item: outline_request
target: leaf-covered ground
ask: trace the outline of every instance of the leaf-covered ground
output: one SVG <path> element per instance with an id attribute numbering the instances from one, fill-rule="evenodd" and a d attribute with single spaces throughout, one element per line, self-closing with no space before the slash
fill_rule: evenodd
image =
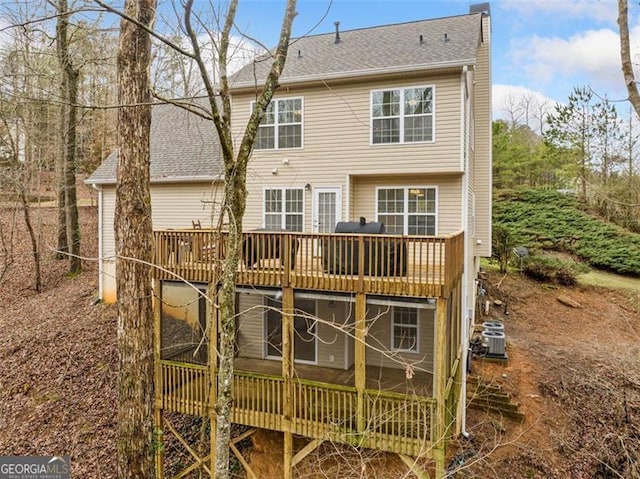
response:
<path id="1" fill-rule="evenodd" d="M 116 392 L 115 385 L 117 359 L 116 344 L 116 308 L 101 304 L 93 305 L 97 292 L 97 267 L 95 261 L 84 261 L 84 273 L 73 278 L 65 277 L 66 261 L 55 261 L 52 251 L 55 235 L 55 208 L 33 208 L 34 224 L 41 237 L 44 291 L 37 293 L 32 290 L 33 267 L 30 244 L 25 234 L 21 212 L 15 219 L 16 229 L 11 253 L 13 261 L 0 284 L 0 398 L 0 455 L 71 455 L 73 477 L 102 478 L 115 477 Z M 90 257 L 97 256 L 97 214 L 95 208 L 80 208 L 83 234 L 82 255 Z M 8 239 L 15 212 L 7 206 L 0 210 L 2 229 Z"/>

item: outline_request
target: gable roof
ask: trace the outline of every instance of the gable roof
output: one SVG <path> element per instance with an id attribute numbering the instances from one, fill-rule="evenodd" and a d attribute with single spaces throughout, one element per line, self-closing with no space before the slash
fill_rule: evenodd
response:
<path id="1" fill-rule="evenodd" d="M 152 106 L 152 116 L 150 138 L 150 174 L 152 183 L 179 181 L 185 182 L 210 181 L 222 178 L 223 170 L 219 141 L 212 122 L 173 104 L 160 104 Z M 89 184 L 115 184 L 118 158 L 118 151 L 114 150 L 85 182 Z M 204 99 L 197 99 L 196 102 L 205 105 Z"/>
<path id="2" fill-rule="evenodd" d="M 287 60 L 279 84 L 283 84 L 348 77 L 436 68 L 443 68 L 475 63 L 478 45 L 481 40 L 481 12 L 465 15 L 395 24 L 340 32 L 340 41 L 336 43 L 336 32 L 291 39 Z M 232 88 L 254 86 L 256 77 L 259 82 L 265 80 L 271 65 L 271 54 L 264 54 L 240 70 L 231 80 Z"/>

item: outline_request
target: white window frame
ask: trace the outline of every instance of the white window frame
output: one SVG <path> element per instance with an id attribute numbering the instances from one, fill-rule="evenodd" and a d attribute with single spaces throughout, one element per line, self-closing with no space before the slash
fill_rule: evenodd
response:
<path id="1" fill-rule="evenodd" d="M 370 146 L 384 146 L 402 144 L 426 144 L 435 143 L 436 139 L 436 88 L 434 84 L 427 84 L 425 85 L 418 85 L 395 87 L 376 89 L 370 91 Z M 431 114 L 432 120 L 432 140 L 414 141 L 406 142 L 404 136 L 404 124 L 406 116 L 404 110 L 404 94 L 405 90 L 418 89 L 423 89 L 430 88 L 432 92 L 432 110 Z M 373 98 L 374 94 L 380 92 L 392 91 L 398 89 L 400 93 L 399 134 L 399 141 L 386 143 L 374 143 L 374 119 L 389 118 L 396 118 L 396 116 L 382 117 L 373 117 Z M 408 115 L 411 116 L 428 116 L 426 115 Z"/>
<path id="2" fill-rule="evenodd" d="M 262 227 L 266 229 L 266 191 L 275 190 L 280 190 L 282 194 L 281 199 L 281 204 L 282 208 L 280 212 L 281 220 L 281 230 L 286 230 L 286 217 L 287 213 L 286 208 L 286 191 L 291 190 L 296 190 L 302 192 L 302 209 L 301 213 L 302 221 L 302 227 L 301 232 L 305 231 L 306 220 L 305 215 L 305 191 L 304 187 L 263 187 L 262 206 Z M 276 213 L 268 213 L 272 215 Z"/>
<path id="3" fill-rule="evenodd" d="M 392 306 L 390 313 L 390 325 L 391 333 L 390 335 L 391 339 L 390 348 L 392 351 L 418 354 L 420 353 L 420 309 L 418 308 L 407 306 L 402 306 L 402 308 L 408 309 L 412 309 L 415 313 L 416 322 L 415 325 L 398 324 L 396 325 L 396 312 L 399 306 Z M 411 328 L 416 330 L 416 336 L 415 349 L 404 349 L 395 347 L 395 330 L 396 326 L 405 328 Z"/>
<path id="4" fill-rule="evenodd" d="M 270 103 L 274 104 L 274 123 L 269 125 L 274 127 L 274 148 L 260 148 L 254 147 L 254 150 L 259 151 L 293 150 L 299 150 L 304 148 L 304 97 L 283 97 L 281 98 L 273 98 Z M 278 101 L 288 101 L 290 100 L 300 100 L 301 104 L 301 121 L 298 123 L 279 123 L 278 114 Z M 300 131 L 301 135 L 299 147 L 279 147 L 279 126 L 293 126 L 295 125 L 300 125 Z M 250 101 L 250 114 L 252 113 L 255 106 L 256 101 Z M 260 129 L 261 125 L 257 127 Z"/>
<path id="5" fill-rule="evenodd" d="M 429 236 L 434 236 L 438 235 L 439 203 L 439 193 L 437 185 L 382 185 L 376 187 L 374 200 L 375 208 L 376 221 L 380 221 L 379 217 L 381 213 L 379 211 L 378 194 L 380 190 L 393 189 L 404 189 L 405 193 L 404 195 L 403 214 L 403 235 L 409 235 L 408 231 L 409 225 L 408 217 L 412 215 L 416 215 L 416 213 L 408 213 L 409 190 L 414 189 L 431 189 L 435 191 L 435 213 L 424 213 L 426 215 L 435 217 L 435 230 L 433 235 L 426 235 Z M 400 213 L 396 213 L 395 214 L 400 215 Z"/>

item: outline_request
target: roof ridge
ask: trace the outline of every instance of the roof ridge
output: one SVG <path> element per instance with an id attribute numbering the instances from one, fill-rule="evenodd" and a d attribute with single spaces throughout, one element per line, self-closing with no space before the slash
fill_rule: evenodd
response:
<path id="1" fill-rule="evenodd" d="M 469 17 L 483 15 L 479 12 L 475 12 L 473 13 L 469 13 L 433 18 L 427 18 L 423 19 L 377 25 L 355 28 L 344 30 L 340 30 L 340 34 L 354 32 L 379 29 L 383 28 L 413 24 L 425 22 L 433 22 L 437 21 L 463 17 Z M 335 31 L 330 32 L 311 34 L 291 38 L 290 43 L 301 39 L 325 36 L 335 36 Z"/>

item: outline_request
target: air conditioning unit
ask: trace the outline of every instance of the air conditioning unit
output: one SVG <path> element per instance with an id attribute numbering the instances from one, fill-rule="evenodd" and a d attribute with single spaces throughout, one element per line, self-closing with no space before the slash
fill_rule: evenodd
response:
<path id="1" fill-rule="evenodd" d="M 484 346 L 488 348 L 488 354 L 496 356 L 506 356 L 506 337 L 503 331 L 492 331 L 488 330 L 482 332 L 482 341 Z"/>
<path id="2" fill-rule="evenodd" d="M 497 331 L 504 332 L 504 325 L 502 322 L 498 321 L 486 321 L 482 323 L 483 332 L 484 331 Z"/>

